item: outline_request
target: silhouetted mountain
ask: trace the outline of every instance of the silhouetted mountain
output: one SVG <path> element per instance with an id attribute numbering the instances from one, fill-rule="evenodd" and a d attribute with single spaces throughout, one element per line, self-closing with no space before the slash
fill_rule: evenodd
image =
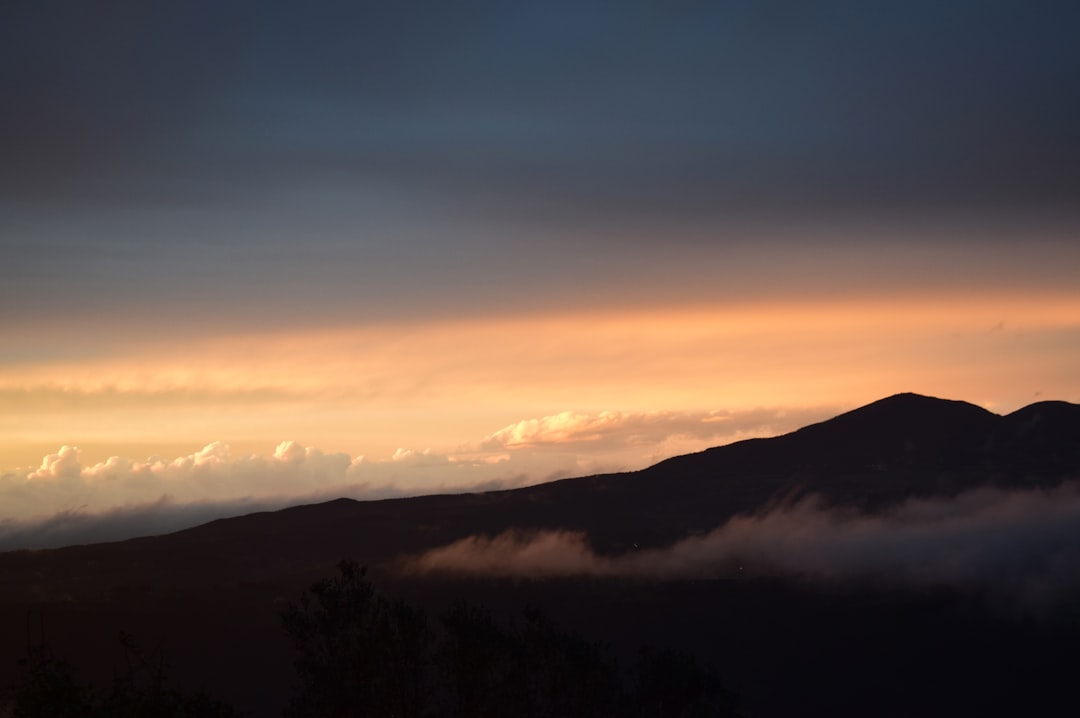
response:
<path id="1" fill-rule="evenodd" d="M 873 511 L 913 497 L 948 496 L 983 485 L 1004 488 L 1053 485 L 1065 478 L 1080 478 L 1079 406 L 1062 402 L 1039 403 L 1003 417 L 966 402 L 945 400 L 908 393 L 886 398 L 823 422 L 778 437 L 745 441 L 667 460 L 639 472 L 568 480 L 524 490 L 533 503 L 571 504 L 565 525 L 589 531 L 599 546 L 620 549 L 629 542 L 644 546 L 668 542 L 689 531 L 702 531 L 720 524 L 735 514 L 752 512 L 814 493 L 829 502 Z M 606 517 L 587 526 L 584 514 Z"/>
<path id="2" fill-rule="evenodd" d="M 0 554 L 0 635 L 9 637 L 0 660 L 0 680 L 15 664 L 30 615 L 47 614 L 49 631 L 80 663 L 79 649 L 114 640 L 120 628 L 168 644 L 178 674 L 199 687 L 210 673 L 229 677 L 210 687 L 259 715 L 273 713 L 287 696 L 290 683 L 289 650 L 279 634 L 278 615 L 286 603 L 345 556 L 372 565 L 375 572 L 402 553 L 415 553 L 475 534 L 495 535 L 511 528 L 584 530 L 599 553 L 667 544 L 721 525 L 735 514 L 757 512 L 813 493 L 832 504 L 873 512 L 913 497 L 948 497 L 974 487 L 1044 488 L 1080 476 L 1080 405 L 1043 401 L 1003 417 L 963 402 L 902 393 L 780 437 L 748 440 L 661 462 L 641 471 L 570 479 L 515 490 L 362 502 L 346 499 L 217 521 L 169 535 L 106 544 Z M 437 607 L 465 592 L 478 600 L 543 606 L 572 625 L 594 626 L 615 642 L 669 639 L 713 656 L 762 716 L 820 711 L 832 715 L 955 715 L 977 705 L 984 714 L 1053 704 L 1051 690 L 1077 667 L 1070 651 L 1080 633 L 1000 622 L 967 595 L 856 591 L 824 594 L 782 583 L 677 581 L 649 586 L 582 580 L 528 584 L 424 578 L 398 583 L 422 604 Z M 900 677 L 910 672 L 929 684 L 921 690 Z M 900 697 L 876 704 L 879 691 Z M 1038 691 L 1052 698 L 1028 705 Z"/>
<path id="3" fill-rule="evenodd" d="M 657 546 L 712 529 L 737 514 L 754 512 L 813 493 L 828 502 L 873 511 L 913 497 L 948 496 L 979 486 L 1010 488 L 1054 485 L 1066 478 L 1080 478 L 1080 406 L 1063 402 L 1042 402 L 1001 417 L 971 404 L 910 394 L 899 394 L 776 438 L 752 439 L 667 460 L 640 471 L 569 479 L 513 490 L 362 502 L 346 499 L 221 520 L 169 535 L 49 551 L 0 553 L 0 571 L 9 577 L 36 570 L 35 580 L 9 581 L 0 590 L 0 600 L 14 596 L 98 594 L 131 580 L 159 585 L 196 585 L 231 580 L 261 581 L 287 575 L 304 577 L 346 555 L 373 564 L 477 534 L 497 534 L 509 529 L 566 529 L 586 532 L 599 552 L 618 552 L 633 546 Z"/>
<path id="4" fill-rule="evenodd" d="M 1075 474 L 1080 462 L 1080 406 L 1060 401 L 1045 401 L 1028 406 L 1004 417 L 992 433 L 988 441 L 987 450 L 1000 465 L 1009 466 L 1013 475 L 1028 471 L 1034 476 Z"/>

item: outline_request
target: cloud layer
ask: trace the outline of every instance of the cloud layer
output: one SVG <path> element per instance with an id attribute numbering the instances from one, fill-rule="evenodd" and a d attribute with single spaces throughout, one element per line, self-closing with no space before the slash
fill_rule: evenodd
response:
<path id="1" fill-rule="evenodd" d="M 780 575 L 832 579 L 868 579 L 885 585 L 922 586 L 948 585 L 987 590 L 1034 607 L 1044 606 L 1080 588 L 1080 484 L 1068 483 L 1051 490 L 1011 491 L 981 489 L 946 498 L 910 500 L 886 514 L 870 515 L 822 506 L 815 497 L 756 516 L 738 516 L 706 535 L 688 538 L 669 547 L 608 556 L 593 552 L 585 535 L 571 532 L 508 533 L 493 537 L 470 537 L 406 561 L 408 571 L 540 578 L 583 575 L 652 578 L 727 578 L 749 575 Z"/>
<path id="2" fill-rule="evenodd" d="M 730 411 L 682 412 L 666 411 L 644 412 L 605 412 L 590 414 L 568 411 L 536 419 L 523 420 L 507 426 L 486 437 L 480 445 L 487 450 L 525 448 L 579 446 L 614 448 L 633 446 L 652 446 L 659 442 L 684 438 L 706 440 L 727 439 L 728 441 L 777 433 L 821 418 L 822 411 L 816 408 L 795 410 L 764 409 L 735 412 Z"/>
<path id="3" fill-rule="evenodd" d="M 39 465 L 0 473 L 0 550 L 49 547 L 178 530 L 211 519 L 343 496 L 363 499 L 508 488 L 578 475 L 640 468 L 669 456 L 753 436 L 778 434 L 827 413 L 822 410 L 753 410 L 744 412 L 649 413 L 611 412 L 592 414 L 569 412 L 514 423 L 476 443 L 441 452 L 400 448 L 384 460 L 327 452 L 292 441 L 281 442 L 270 456 L 234 453 L 226 442 L 211 442 L 196 452 L 170 459 L 154 456 L 139 461 L 116 456 L 90 464 L 76 446 L 64 446 L 43 458 Z"/>
<path id="4" fill-rule="evenodd" d="M 448 455 L 402 449 L 386 461 L 372 461 L 339 453 L 328 453 L 290 441 L 280 443 L 271 457 L 233 456 L 227 443 L 213 442 L 196 452 L 170 460 L 154 457 L 139 462 L 117 456 L 86 466 L 77 447 L 65 446 L 44 458 L 38 468 L 0 475 L 0 497 L 5 515 L 0 520 L 0 550 L 50 547 L 174 531 L 213 519 L 343 496 L 361 499 L 376 499 L 431 492 L 447 492 L 509 487 L 525 481 L 525 473 L 515 473 L 511 461 L 456 461 Z"/>

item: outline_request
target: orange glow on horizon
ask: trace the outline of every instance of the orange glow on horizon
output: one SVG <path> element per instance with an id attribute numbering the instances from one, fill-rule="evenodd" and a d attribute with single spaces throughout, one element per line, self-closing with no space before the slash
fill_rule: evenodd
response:
<path id="1" fill-rule="evenodd" d="M 258 334 L 164 340 L 108 351 L 108 338 L 82 361 L 63 358 L 7 367 L 0 377 L 0 399 L 5 409 L 2 427 L 11 442 L 43 444 L 73 439 L 120 442 L 233 440 L 247 443 L 295 438 L 317 445 L 363 453 L 388 452 L 408 441 L 417 446 L 461 444 L 518 420 L 566 411 L 733 409 L 766 406 L 854 406 L 902 390 L 975 401 L 1004 412 L 1035 400 L 1035 394 L 1076 401 L 1080 393 L 1075 367 L 1080 359 L 1080 296 L 1005 296 L 853 302 L 784 302 L 639 311 L 595 311 L 570 314 L 306 330 L 294 328 Z"/>

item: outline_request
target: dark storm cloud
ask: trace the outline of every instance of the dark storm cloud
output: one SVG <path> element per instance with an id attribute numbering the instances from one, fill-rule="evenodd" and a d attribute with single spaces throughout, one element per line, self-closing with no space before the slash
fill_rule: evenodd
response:
<path id="1" fill-rule="evenodd" d="M 966 2 L 864 3 L 837 1 L 825 3 L 385 3 L 329 3 L 310 8 L 291 3 L 12 3 L 5 9 L 2 189 L 9 200 L 55 203 L 260 202 L 277 184 L 375 182 L 473 207 L 544 218 L 548 213 L 679 212 L 806 210 L 867 204 L 903 208 L 990 204 L 1069 204 L 1079 187 L 1080 51 L 1074 41 L 1080 14 L 1073 3 Z"/>

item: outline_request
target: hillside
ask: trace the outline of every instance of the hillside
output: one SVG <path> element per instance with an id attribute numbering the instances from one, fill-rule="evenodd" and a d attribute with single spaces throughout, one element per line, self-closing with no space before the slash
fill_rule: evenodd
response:
<path id="1" fill-rule="evenodd" d="M 540 605 L 568 624 L 596 631 L 615 646 L 641 640 L 669 640 L 710 655 L 762 715 L 782 715 L 809 700 L 837 715 L 859 715 L 880 691 L 894 690 L 894 680 L 869 671 L 867 656 L 895 670 L 940 671 L 958 661 L 972 661 L 959 674 L 956 691 L 982 682 L 988 670 L 1000 680 L 1018 670 L 1019 655 L 1027 662 L 1016 690 L 1043 689 L 1071 665 L 1065 650 L 1073 630 L 1003 619 L 983 596 L 952 592 L 795 584 L 773 580 L 652 583 L 580 580 L 537 582 L 394 577 L 394 560 L 475 535 L 493 536 L 509 529 L 582 531 L 602 556 L 666 545 L 716 529 L 735 515 L 757 513 L 815 494 L 824 504 L 867 514 L 887 510 L 913 498 L 947 500 L 978 487 L 1006 490 L 1052 487 L 1080 476 L 1080 405 L 1043 401 L 1003 417 L 966 403 L 902 393 L 783 436 L 745 441 L 667 460 L 638 472 L 591 476 L 507 491 L 361 502 L 346 499 L 217 521 L 173 534 L 105 544 L 0 554 L 0 635 L 7 636 L 0 659 L 0 680 L 9 677 L 33 617 L 41 617 L 50 637 L 74 656 L 93 662 L 94 647 L 127 630 L 168 646 L 180 676 L 200 686 L 204 682 L 259 715 L 277 710 L 290 684 L 289 653 L 277 627 L 280 609 L 345 556 L 373 566 L 376 577 L 436 612 L 462 594 L 500 606 Z M 834 701 L 843 670 L 866 680 L 846 709 Z M 911 668 L 921 641 L 947 643 L 922 669 Z M 774 678 L 803 690 L 786 698 L 770 694 Z M 984 706 L 1016 706 L 1011 694 L 989 693 Z M 950 695 L 938 716 L 963 704 L 963 695 Z M 712 606 L 724 606 L 740 619 L 713 618 Z M 857 643 L 858 656 L 836 641 Z M 866 643 L 871 634 L 893 645 Z M 108 665 L 101 664 L 99 679 L 107 680 Z"/>
<path id="2" fill-rule="evenodd" d="M 343 555 L 376 564 L 475 534 L 497 534 L 509 529 L 565 529 L 585 532 L 601 552 L 619 552 L 630 546 L 658 546 L 717 527 L 732 517 L 813 493 L 832 503 L 876 510 L 912 497 L 948 496 L 979 486 L 1016 487 L 1049 486 L 1080 475 L 1080 405 L 1043 401 L 1002 417 L 967 403 L 903 393 L 776 438 L 748 440 L 665 461 L 640 471 L 569 479 L 524 488 L 475 494 L 442 495 L 364 502 L 345 499 L 222 520 L 169 535 L 54 550 L 0 554 L 0 570 L 8 579 L 0 590 L 0 601 L 101 597 L 118 585 L 195 586 L 235 581 L 265 581 L 323 570 Z"/>

